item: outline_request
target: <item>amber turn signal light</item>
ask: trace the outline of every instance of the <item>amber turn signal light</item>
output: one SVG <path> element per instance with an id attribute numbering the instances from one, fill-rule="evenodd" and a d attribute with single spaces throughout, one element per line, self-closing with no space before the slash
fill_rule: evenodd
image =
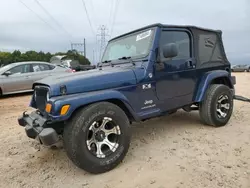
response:
<path id="1" fill-rule="evenodd" d="M 68 110 L 70 107 L 70 105 L 64 105 L 61 109 L 60 115 L 65 115 L 68 111 Z"/>
<path id="2" fill-rule="evenodd" d="M 45 110 L 47 113 L 50 113 L 52 108 L 52 106 L 49 102 L 48 104 L 47 102 Z"/>

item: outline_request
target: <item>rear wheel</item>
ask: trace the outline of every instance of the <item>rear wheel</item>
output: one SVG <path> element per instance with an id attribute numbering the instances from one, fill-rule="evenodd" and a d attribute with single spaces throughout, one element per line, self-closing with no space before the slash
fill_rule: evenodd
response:
<path id="1" fill-rule="evenodd" d="M 214 84 L 209 87 L 207 91 L 204 99 L 200 104 L 200 106 L 199 111 L 202 122 L 208 125 L 218 127 L 226 125 L 230 118 L 232 114 L 233 110 L 233 96 L 231 91 L 229 87 L 224 85 Z"/>
<path id="2" fill-rule="evenodd" d="M 64 130 L 63 138 L 64 144 L 65 149 L 68 156 L 73 162 L 77 166 L 91 173 L 97 174 L 98 173 L 103 173 L 110 170 L 114 168 L 122 161 L 126 154 L 128 150 L 130 143 L 130 126 L 129 121 L 124 111 L 117 106 L 111 103 L 105 102 L 101 102 L 89 106 L 79 111 L 66 126 Z"/>

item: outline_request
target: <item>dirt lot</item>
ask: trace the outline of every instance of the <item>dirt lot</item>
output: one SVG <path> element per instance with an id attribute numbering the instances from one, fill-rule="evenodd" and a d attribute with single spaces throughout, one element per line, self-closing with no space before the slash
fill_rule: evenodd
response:
<path id="1" fill-rule="evenodd" d="M 187 113 L 181 111 L 171 116 L 158 118 L 139 125 L 133 128 L 133 137 L 130 149 L 123 163 L 114 170 L 104 174 L 98 175 L 92 175 L 75 167 L 68 159 L 63 149 L 58 149 L 54 150 L 42 147 L 37 142 L 27 138 L 22 127 L 17 126 L 17 116 L 26 110 L 30 99 L 30 95 L 26 95 L 17 97 L 11 96 L 0 99 L 0 125 L 1 129 L 0 134 L 0 187 L 57 187 L 112 188 L 116 187 L 127 188 L 144 188 L 148 187 L 157 188 L 175 188 L 179 187 L 192 188 L 201 188 L 205 187 L 214 188 L 220 187 L 231 188 L 250 188 L 250 104 L 236 101 L 233 116 L 231 120 L 227 126 L 220 128 L 213 128 L 200 124 L 199 117 L 197 112 Z M 237 73 L 237 93 L 250 97 L 250 73 Z"/>

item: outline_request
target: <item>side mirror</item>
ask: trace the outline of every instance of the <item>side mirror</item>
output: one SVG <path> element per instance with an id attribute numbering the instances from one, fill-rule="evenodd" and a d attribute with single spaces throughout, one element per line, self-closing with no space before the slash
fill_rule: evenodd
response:
<path id="1" fill-rule="evenodd" d="M 166 58 L 172 58 L 177 56 L 178 54 L 178 49 L 176 44 L 174 43 L 170 43 L 163 46 L 163 56 Z"/>
<path id="2" fill-rule="evenodd" d="M 7 72 L 3 73 L 3 75 L 8 76 L 12 74 L 10 71 L 5 71 Z"/>

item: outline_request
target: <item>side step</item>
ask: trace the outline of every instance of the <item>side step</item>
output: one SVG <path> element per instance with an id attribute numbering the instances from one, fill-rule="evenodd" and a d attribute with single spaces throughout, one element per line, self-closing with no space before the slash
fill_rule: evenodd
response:
<path id="1" fill-rule="evenodd" d="M 199 110 L 199 107 L 197 106 L 184 106 L 182 109 L 187 112 L 189 112 Z"/>

